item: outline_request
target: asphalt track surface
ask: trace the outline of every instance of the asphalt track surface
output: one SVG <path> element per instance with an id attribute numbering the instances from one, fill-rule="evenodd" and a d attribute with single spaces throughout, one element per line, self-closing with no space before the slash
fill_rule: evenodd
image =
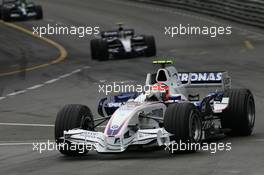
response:
<path id="1" fill-rule="evenodd" d="M 137 80 L 139 83 L 144 81 L 146 73 L 154 71 L 151 61 L 156 58 L 143 58 L 111 60 L 106 62 L 91 61 L 89 46 L 90 37 L 82 38 L 66 36 L 48 36 L 64 47 L 68 53 L 67 59 L 57 64 L 31 71 L 8 76 L 0 77 L 0 96 L 7 97 L 0 100 L 0 123 L 12 123 L 43 124 L 44 126 L 16 126 L 0 124 L 0 164 L 1 174 L 88 174 L 183 174 L 216 175 L 229 174 L 262 175 L 264 171 L 263 163 L 264 157 L 264 124 L 263 113 L 264 97 L 263 88 L 264 62 L 263 58 L 264 40 L 264 33 L 258 29 L 185 11 L 156 6 L 116 0 L 91 0 L 87 1 L 77 0 L 45 0 L 41 1 L 46 18 L 42 21 L 17 22 L 16 24 L 30 29 L 34 26 L 59 23 L 80 26 L 100 26 L 101 30 L 115 27 L 114 23 L 122 21 L 129 27 L 135 28 L 138 33 L 150 34 L 155 35 L 156 39 L 159 57 L 168 57 L 173 59 L 177 68 L 181 71 L 227 70 L 232 77 L 233 87 L 250 88 L 255 95 L 257 119 L 254 134 L 250 137 L 228 138 L 221 141 L 232 143 L 232 151 L 212 153 L 204 151 L 193 154 L 172 155 L 162 150 L 153 150 L 131 151 L 120 154 L 99 154 L 92 152 L 85 157 L 77 158 L 66 158 L 56 151 L 47 151 L 41 154 L 33 150 L 32 142 L 53 140 L 53 126 L 57 112 L 64 104 L 73 103 L 85 104 L 90 106 L 95 115 L 98 101 L 104 94 L 98 94 L 98 85 L 103 79 L 108 82 Z M 47 63 L 59 54 L 57 49 L 44 42 L 1 24 L 0 25 L 1 36 L 0 49 L 1 72 Z M 234 27 L 232 35 L 213 39 L 203 36 L 187 36 L 172 38 L 164 35 L 164 25 L 175 25 L 179 23 L 203 26 L 230 25 Z M 28 88 L 44 84 L 44 86 L 34 89 L 23 91 Z M 57 78 L 63 75 L 70 75 L 64 78 Z M 18 145 L 18 143 L 29 143 L 24 145 Z M 24 93 L 12 94 L 20 91 Z"/>

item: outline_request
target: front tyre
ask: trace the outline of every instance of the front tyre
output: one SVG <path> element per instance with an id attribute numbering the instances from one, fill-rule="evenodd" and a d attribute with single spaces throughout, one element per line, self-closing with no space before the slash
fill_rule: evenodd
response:
<path id="1" fill-rule="evenodd" d="M 249 136 L 252 132 L 254 127 L 255 121 L 255 104 L 253 95 L 250 90 L 246 89 L 229 89 L 224 92 L 224 97 L 229 97 L 229 104 L 226 110 L 224 110 L 222 115 L 221 122 L 223 128 L 226 128 L 231 129 L 231 135 Z"/>
<path id="2" fill-rule="evenodd" d="M 104 61 L 109 59 L 108 44 L 106 40 L 100 39 L 93 39 L 90 44 L 91 48 L 91 53 L 92 59 L 96 59 L 100 61 Z"/>
<path id="3" fill-rule="evenodd" d="M 97 49 L 99 46 L 99 39 L 92 39 L 90 43 L 91 53 L 91 58 L 94 60 L 98 59 L 98 54 L 99 54 Z"/>
<path id="4" fill-rule="evenodd" d="M 11 21 L 10 12 L 10 10 L 3 8 L 2 9 L 2 17 L 3 21 L 7 21 L 7 22 Z"/>
<path id="5" fill-rule="evenodd" d="M 70 142 L 65 142 L 64 144 L 64 140 L 60 138 L 63 137 L 63 132 L 69 130 L 77 128 L 79 128 L 92 131 L 94 130 L 94 123 L 93 116 L 89 108 L 83 105 L 73 104 L 69 104 L 71 105 L 67 105 L 60 110 L 57 115 L 57 117 L 55 123 L 55 136 L 56 144 L 59 145 L 59 150 L 62 154 L 70 156 L 83 155 L 87 154 L 88 150 L 84 150 L 86 149 L 75 145 L 76 149 L 74 150 L 70 149 L 72 145 Z"/>
<path id="6" fill-rule="evenodd" d="M 43 11 L 41 6 L 36 6 L 35 8 L 36 12 L 37 16 L 36 14 L 36 19 L 40 20 L 43 19 Z"/>
<path id="7" fill-rule="evenodd" d="M 194 105 L 190 103 L 177 103 L 169 105 L 165 113 L 164 120 L 164 126 L 165 130 L 174 135 L 170 138 L 175 141 L 177 144 L 182 143 L 180 144 L 185 144 L 187 149 L 185 150 L 181 150 L 181 151 L 188 152 L 195 152 L 197 149 L 202 139 L 202 121 L 198 111 Z M 188 149 L 187 147 L 189 144 Z"/>
<path id="8" fill-rule="evenodd" d="M 156 56 L 156 47 L 155 40 L 154 36 L 144 36 L 145 43 L 147 47 L 147 49 L 145 51 L 145 56 L 149 57 Z"/>
<path id="9" fill-rule="evenodd" d="M 0 5 L 0 19 L 2 19 L 2 5 Z"/>

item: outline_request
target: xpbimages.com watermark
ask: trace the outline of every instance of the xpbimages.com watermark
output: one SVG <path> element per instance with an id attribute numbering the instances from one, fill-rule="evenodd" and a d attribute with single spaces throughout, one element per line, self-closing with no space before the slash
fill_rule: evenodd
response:
<path id="1" fill-rule="evenodd" d="M 80 38 L 81 38 L 92 35 L 98 35 L 100 32 L 100 27 L 98 26 L 69 26 L 56 24 L 54 25 L 46 24 L 48 25 L 42 26 L 34 26 L 32 27 L 33 31 L 33 34 L 42 37 L 46 35 L 69 35 L 76 36 Z"/>
<path id="2" fill-rule="evenodd" d="M 172 153 L 172 154 L 177 152 L 192 151 L 194 150 L 199 151 L 206 151 L 211 153 L 212 154 L 217 154 L 215 153 L 220 152 L 226 151 L 228 152 L 232 150 L 232 143 L 229 142 L 225 143 L 221 142 L 207 143 L 206 142 L 202 143 L 191 143 L 179 141 L 178 143 L 176 142 L 172 142 L 168 144 L 165 144 L 165 146 L 164 151 Z M 37 152 L 41 154 L 48 151 L 61 151 L 66 150 L 76 152 L 76 151 L 81 154 L 85 153 L 88 151 L 96 151 L 96 146 L 98 146 L 99 145 L 88 143 L 74 143 L 68 144 L 63 142 L 59 143 L 53 142 L 49 140 L 46 142 L 38 142 L 32 143 L 32 147 L 33 146 L 32 150 Z"/>
<path id="3" fill-rule="evenodd" d="M 32 150 L 37 152 L 41 154 L 47 151 L 59 151 L 67 150 L 75 152 L 76 151 L 81 154 L 87 152 L 85 151 L 90 151 L 95 150 L 95 148 L 93 144 L 87 143 L 82 143 L 75 144 L 73 143 L 69 144 L 62 142 L 63 143 L 59 143 L 53 142 L 49 140 L 46 142 L 38 142 L 32 143 L 33 148 Z"/>
<path id="4" fill-rule="evenodd" d="M 131 84 L 122 84 L 114 82 L 111 84 L 99 84 L 98 87 L 98 92 L 107 95 L 113 93 L 120 93 L 135 92 L 140 93 L 147 92 L 151 90 L 153 92 L 166 92 L 166 89 L 167 91 L 169 87 L 164 84 L 160 83 L 160 84 L 153 85 L 149 85 Z"/>
<path id="5" fill-rule="evenodd" d="M 195 151 L 193 150 L 200 151 L 208 151 L 212 154 L 214 154 L 218 152 L 226 151 L 228 152 L 232 150 L 232 143 L 228 142 L 228 143 L 217 142 L 211 143 L 205 143 L 207 142 L 199 143 L 187 142 L 178 141 L 180 142 L 175 142 L 164 145 L 166 146 L 164 150 L 170 152 L 170 153 L 174 153 L 182 151 Z"/>
<path id="6" fill-rule="evenodd" d="M 165 32 L 165 35 L 172 37 L 172 38 L 178 36 L 183 35 L 181 36 L 188 35 L 201 35 L 208 36 L 212 38 L 225 35 L 231 35 L 232 33 L 232 27 L 230 26 L 225 27 L 221 26 L 193 26 L 189 24 L 186 25 L 180 24 L 177 26 L 165 26 L 164 28 Z"/>

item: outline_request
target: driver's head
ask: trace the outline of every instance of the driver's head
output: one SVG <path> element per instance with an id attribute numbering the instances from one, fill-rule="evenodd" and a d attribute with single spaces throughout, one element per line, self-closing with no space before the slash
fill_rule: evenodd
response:
<path id="1" fill-rule="evenodd" d="M 122 23 L 118 23 L 118 29 L 119 31 L 123 31 L 123 24 Z"/>
<path id="2" fill-rule="evenodd" d="M 120 25 L 118 29 L 120 32 L 123 31 L 123 27 L 121 26 Z"/>

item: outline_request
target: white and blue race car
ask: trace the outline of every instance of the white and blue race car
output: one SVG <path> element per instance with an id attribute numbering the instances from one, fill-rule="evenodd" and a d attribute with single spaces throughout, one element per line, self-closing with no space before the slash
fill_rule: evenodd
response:
<path id="1" fill-rule="evenodd" d="M 91 53 L 92 59 L 99 60 L 107 60 L 111 57 L 112 58 L 124 58 L 141 56 L 145 56 L 149 57 L 157 55 L 156 54 L 156 49 L 155 40 L 153 36 L 145 35 L 136 35 L 134 29 L 124 29 L 121 23 L 119 26 L 117 30 L 107 31 L 102 31 L 101 34 L 101 38 L 98 38 L 91 40 Z"/>
<path id="2" fill-rule="evenodd" d="M 87 153 L 90 149 L 83 151 L 79 151 L 86 145 L 90 145 L 99 153 L 114 153 L 123 152 L 129 147 L 133 145 L 164 146 L 174 143 L 188 143 L 195 146 L 189 148 L 185 151 L 197 151 L 196 145 L 207 139 L 218 137 L 220 135 L 234 134 L 236 135 L 247 136 L 251 135 L 255 121 L 255 107 L 254 98 L 250 90 L 246 89 L 231 89 L 231 79 L 226 72 L 186 72 L 178 73 L 176 69 L 172 66 L 165 66 L 169 61 L 157 61 L 163 66 L 155 73 L 147 73 L 146 84 L 151 87 L 148 91 L 140 94 L 136 93 L 125 93 L 109 98 L 105 98 L 100 101 L 98 109 L 101 118 L 94 118 L 89 108 L 84 105 L 67 105 L 59 111 L 55 125 L 55 138 L 61 153 L 67 155 L 82 155 Z M 107 124 L 103 133 L 97 130 L 100 125 L 107 120 Z"/>
<path id="3" fill-rule="evenodd" d="M 0 18 L 1 18 L 5 21 L 18 20 L 34 19 L 39 19 L 37 20 L 43 19 L 43 13 L 42 8 L 40 5 L 36 5 L 32 0 L 2 0 L 2 4 L 0 6 Z"/>

